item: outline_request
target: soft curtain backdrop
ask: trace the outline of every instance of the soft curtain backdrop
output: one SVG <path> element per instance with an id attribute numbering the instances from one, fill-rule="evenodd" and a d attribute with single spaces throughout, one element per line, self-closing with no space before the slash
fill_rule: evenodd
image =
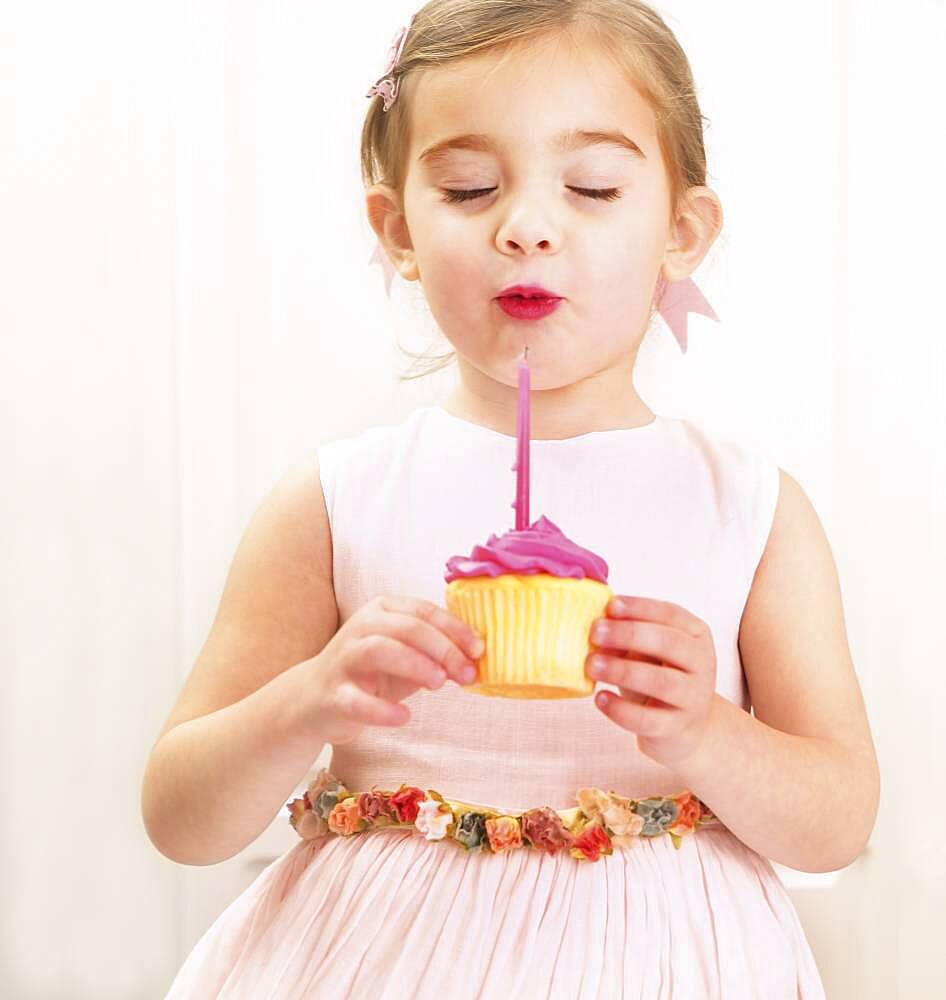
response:
<path id="1" fill-rule="evenodd" d="M 385 298 L 380 270 L 366 266 L 375 240 L 365 217 L 358 163 L 360 120 L 394 33 L 416 8 L 404 3 L 269 3 L 68 4 L 39 0 L 0 13 L 0 199 L 4 568 L 0 831 L 0 994 L 22 998 L 151 998 L 161 995 L 195 938 L 270 858 L 296 841 L 282 813 L 258 842 L 219 867 L 184 869 L 159 855 L 145 836 L 139 812 L 140 779 L 151 746 L 208 632 L 236 544 L 256 506 L 288 464 L 330 439 L 400 417 L 447 391 L 456 369 L 400 386 L 395 376 L 407 366 L 393 344 L 445 352 L 415 286 L 395 280 L 392 304 Z M 826 526 L 841 578 L 851 645 L 884 773 L 880 816 L 867 854 L 839 874 L 811 876 L 784 871 L 833 1000 L 916 1000 L 946 991 L 935 930 L 946 907 L 941 705 L 944 696 L 941 606 L 946 590 L 946 389 L 942 311 L 931 294 L 944 222 L 935 169 L 943 160 L 941 117 L 932 96 L 943 94 L 944 4 L 930 0 L 901 4 L 802 1 L 775 24 L 768 9 L 678 1 L 658 6 L 690 54 L 708 127 L 709 178 L 727 213 L 723 237 L 695 275 L 723 322 L 693 318 L 685 358 L 659 320 L 642 351 L 637 388 L 656 411 L 692 419 L 761 447 L 804 484 Z"/>

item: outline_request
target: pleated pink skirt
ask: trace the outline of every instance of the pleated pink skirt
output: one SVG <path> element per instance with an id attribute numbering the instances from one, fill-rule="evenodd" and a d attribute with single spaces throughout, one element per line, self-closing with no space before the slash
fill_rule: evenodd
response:
<path id="1" fill-rule="evenodd" d="M 380 828 L 349 837 L 335 836 L 300 842 L 265 869 L 217 919 L 190 953 L 167 994 L 168 1000 L 294 1000 L 298 998 L 397 1000 L 473 1000 L 540 1000 L 826 1000 L 819 972 L 792 901 L 769 863 L 723 827 L 707 827 L 686 838 L 677 850 L 668 836 L 647 838 L 592 863 L 524 848 L 503 854 L 470 853 L 442 842 L 428 842 L 416 828 Z"/>

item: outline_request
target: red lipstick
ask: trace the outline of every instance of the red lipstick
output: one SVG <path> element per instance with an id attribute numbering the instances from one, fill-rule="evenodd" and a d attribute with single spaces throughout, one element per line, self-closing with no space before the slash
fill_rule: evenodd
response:
<path id="1" fill-rule="evenodd" d="M 497 298 L 500 308 L 513 318 L 531 320 L 544 318 L 558 308 L 563 298 L 538 285 L 513 285 L 502 291 Z"/>
<path id="2" fill-rule="evenodd" d="M 528 298 L 557 299 L 562 298 L 556 294 L 546 289 L 539 285 L 533 284 L 522 285 L 518 284 L 509 287 L 500 292 L 498 297 L 515 296 L 520 296 Z"/>

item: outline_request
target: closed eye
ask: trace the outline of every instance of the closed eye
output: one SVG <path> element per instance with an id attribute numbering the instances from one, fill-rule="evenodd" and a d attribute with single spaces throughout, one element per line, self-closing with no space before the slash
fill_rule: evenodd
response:
<path id="1" fill-rule="evenodd" d="M 461 190 L 444 190 L 445 201 L 452 203 L 464 202 L 476 199 L 495 190 L 495 187 L 485 189 Z M 606 189 L 586 189 L 569 187 L 569 189 L 595 200 L 613 201 L 622 196 L 619 188 Z"/>

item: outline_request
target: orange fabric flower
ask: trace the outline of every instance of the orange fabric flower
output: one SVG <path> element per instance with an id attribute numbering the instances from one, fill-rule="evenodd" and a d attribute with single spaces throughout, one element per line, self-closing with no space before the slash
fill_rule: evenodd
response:
<path id="1" fill-rule="evenodd" d="M 328 826 L 331 831 L 343 835 L 348 835 L 358 832 L 366 826 L 365 822 L 359 814 L 357 797 L 351 797 L 337 803 L 330 813 L 328 820 Z"/>
<path id="2" fill-rule="evenodd" d="M 494 818 L 487 818 L 485 824 L 487 835 L 491 849 L 496 853 L 520 847 L 522 846 L 522 838 L 520 824 L 514 817 L 506 816 L 501 816 Z"/>
<path id="3" fill-rule="evenodd" d="M 668 832 L 681 836 L 693 833 L 697 822 L 701 815 L 700 801 L 689 792 L 685 792 L 673 798 L 674 802 L 679 810 L 679 814 L 672 825 L 668 827 Z"/>

